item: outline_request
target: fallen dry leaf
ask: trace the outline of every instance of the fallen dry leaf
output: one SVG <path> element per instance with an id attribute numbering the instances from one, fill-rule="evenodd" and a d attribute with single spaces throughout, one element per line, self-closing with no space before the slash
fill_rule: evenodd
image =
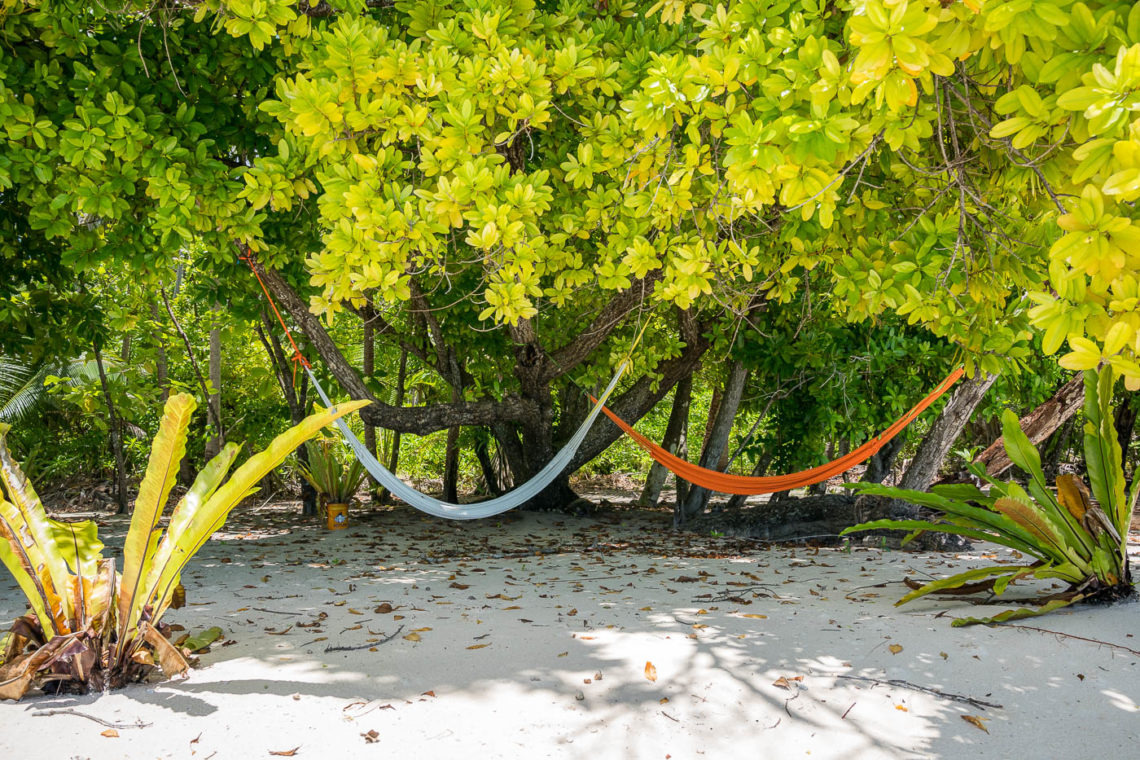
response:
<path id="1" fill-rule="evenodd" d="M 379 733 L 374 729 L 360 735 L 365 739 L 366 743 L 375 743 L 379 741 Z"/>
<path id="2" fill-rule="evenodd" d="M 896 710 L 904 712 L 909 712 L 908 708 L 902 705 L 896 705 L 895 708 Z"/>
<path id="3" fill-rule="evenodd" d="M 273 756 L 278 756 L 291 757 L 295 756 L 300 748 L 300 744 L 299 746 L 294 748 L 290 750 L 278 751 L 269 751 L 269 754 Z"/>
<path id="4" fill-rule="evenodd" d="M 467 646 L 466 649 L 471 650 L 481 649 L 490 646 L 490 644 L 485 643 L 483 644 L 479 644 Z"/>
<path id="5" fill-rule="evenodd" d="M 418 633 L 413 632 L 406 635 L 402 637 L 403 639 L 414 642 L 417 642 L 421 640 L 421 638 Z"/>
<path id="6" fill-rule="evenodd" d="M 767 619 L 767 615 L 750 613 L 740 615 L 740 617 L 752 619 Z"/>
<path id="7" fill-rule="evenodd" d="M 374 613 L 381 614 L 387 614 L 391 613 L 394 609 L 390 603 L 385 602 L 378 606 L 374 609 Z"/>
<path id="8" fill-rule="evenodd" d="M 101 731 L 101 736 L 108 738 L 119 738 L 119 733 L 114 729 L 108 729 L 102 732 Z"/>
<path id="9" fill-rule="evenodd" d="M 987 718 L 981 718 L 980 716 L 968 715 L 961 715 L 960 717 L 965 721 L 988 734 L 989 730 L 985 727 L 984 722 L 990 720 Z"/>
<path id="10" fill-rule="evenodd" d="M 782 676 L 775 681 L 774 681 L 772 685 L 780 688 L 791 690 L 792 686 L 792 682 L 803 682 L 803 676 L 796 676 L 789 678 L 785 676 Z"/>
<path id="11" fill-rule="evenodd" d="M 896 655 L 902 651 L 903 651 L 903 646 L 896 644 L 891 644 L 888 648 L 891 653 Z"/>
<path id="12" fill-rule="evenodd" d="M 657 670 L 653 663 L 647 661 L 644 670 L 644 674 L 647 679 L 652 682 L 657 682 Z"/>
<path id="13" fill-rule="evenodd" d="M 461 590 L 465 590 L 471 587 L 467 584 L 463 584 L 456 582 L 452 582 L 449 587 L 454 589 Z"/>

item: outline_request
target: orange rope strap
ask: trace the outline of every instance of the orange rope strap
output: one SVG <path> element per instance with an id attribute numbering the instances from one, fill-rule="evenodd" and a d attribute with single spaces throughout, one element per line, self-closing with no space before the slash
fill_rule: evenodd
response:
<path id="1" fill-rule="evenodd" d="M 283 329 L 294 351 L 292 359 L 294 363 L 293 374 L 293 383 L 295 386 L 297 365 L 302 365 L 308 370 L 311 366 L 300 350 L 265 284 L 253 264 L 253 256 L 248 246 L 239 246 L 239 259 L 247 263 L 255 276 L 272 309 Z"/>
<path id="2" fill-rule="evenodd" d="M 825 481 L 843 473 L 874 455 L 885 445 L 939 398 L 964 374 L 964 370 L 956 369 L 931 393 L 879 435 L 846 455 L 826 464 L 788 475 L 760 477 L 734 475 L 705 468 L 674 455 L 639 433 L 609 409 L 603 406 L 603 412 L 621 429 L 650 454 L 653 459 L 678 476 L 696 485 L 718 492 L 740 495 L 760 495 L 802 487 Z"/>

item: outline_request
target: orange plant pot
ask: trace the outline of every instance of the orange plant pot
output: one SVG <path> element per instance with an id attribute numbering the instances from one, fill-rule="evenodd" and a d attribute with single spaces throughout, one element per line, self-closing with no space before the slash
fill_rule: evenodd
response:
<path id="1" fill-rule="evenodd" d="M 328 530 L 336 530 L 348 528 L 348 504 L 328 504 L 326 507 L 326 524 Z"/>

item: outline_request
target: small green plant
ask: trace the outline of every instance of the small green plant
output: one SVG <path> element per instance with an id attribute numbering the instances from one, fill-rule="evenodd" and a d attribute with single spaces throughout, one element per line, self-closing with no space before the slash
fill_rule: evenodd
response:
<path id="1" fill-rule="evenodd" d="M 320 495 L 323 504 L 349 504 L 365 478 L 364 466 L 353 456 L 346 465 L 338 453 L 338 447 L 332 440 L 326 440 L 305 443 L 308 456 L 308 467 L 299 462 L 297 468 L 300 473 Z"/>
<path id="2" fill-rule="evenodd" d="M 990 485 L 988 493 L 969 483 L 936 486 L 928 493 L 867 484 L 850 484 L 857 492 L 905 500 L 939 512 L 940 520 L 879 520 L 847 528 L 843 533 L 876 529 L 898 529 L 911 531 L 904 543 L 926 531 L 940 531 L 1001 544 L 1036 559 L 1030 564 L 986 566 L 912 588 L 897 604 L 902 604 L 932 593 L 1003 593 L 1010 584 L 1022 578 L 1058 579 L 1069 584 L 1067 590 L 1038 600 L 1038 606 L 1011 609 L 989 618 L 963 618 L 954 621 L 954 626 L 1001 622 L 1042 614 L 1079 601 L 1115 599 L 1133 593 L 1126 544 L 1128 530 L 1140 485 L 1140 478 L 1134 483 L 1131 495 L 1127 495 L 1111 401 L 1115 377 L 1111 365 L 1098 371 L 1085 371 L 1084 454 L 1091 489 L 1077 476 L 1064 475 L 1057 478 L 1055 493 L 1047 487 L 1038 452 L 1020 428 L 1016 414 L 1008 410 L 1002 415 L 1004 445 L 1012 462 L 1029 476 L 1027 486 L 992 479 L 981 465 L 970 465 L 970 472 Z"/>
<path id="3" fill-rule="evenodd" d="M 710 537 L 717 538 L 721 538 L 725 537 L 725 532 L 713 529 L 710 532 Z"/>
<path id="4" fill-rule="evenodd" d="M 49 518 L 34 489 L 10 453 L 5 441 L 9 426 L 0 424 L 0 557 L 27 598 L 32 612 L 15 620 L 0 655 L 0 698 L 19 699 L 34 685 L 51 683 L 56 688 L 83 691 L 90 687 L 119 686 L 141 679 L 157 666 L 168 676 L 184 672 L 189 667 L 183 652 L 168 640 L 169 629 L 159 621 L 176 596 L 182 570 L 215 531 L 221 528 L 232 509 L 254 491 L 256 483 L 302 443 L 336 419 L 368 403 L 352 402 L 312 415 L 273 440 L 265 450 L 251 457 L 226 480 L 240 447 L 231 443 L 209 462 L 173 510 L 165 532 L 158 526 L 185 452 L 188 424 L 196 404 L 189 394 L 175 394 L 167 401 L 137 498 L 124 545 L 122 574 L 116 572 L 114 559 L 105 559 L 94 522 L 60 523 Z"/>

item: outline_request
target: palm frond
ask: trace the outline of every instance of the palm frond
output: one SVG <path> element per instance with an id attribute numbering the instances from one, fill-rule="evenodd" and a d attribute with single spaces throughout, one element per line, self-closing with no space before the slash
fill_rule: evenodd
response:
<path id="1" fill-rule="evenodd" d="M 43 364 L 36 366 L 28 365 L 6 357 L 0 357 L 0 421 L 9 422 L 17 421 L 29 413 L 41 398 L 45 392 L 44 381 L 48 374 L 49 365 Z"/>

